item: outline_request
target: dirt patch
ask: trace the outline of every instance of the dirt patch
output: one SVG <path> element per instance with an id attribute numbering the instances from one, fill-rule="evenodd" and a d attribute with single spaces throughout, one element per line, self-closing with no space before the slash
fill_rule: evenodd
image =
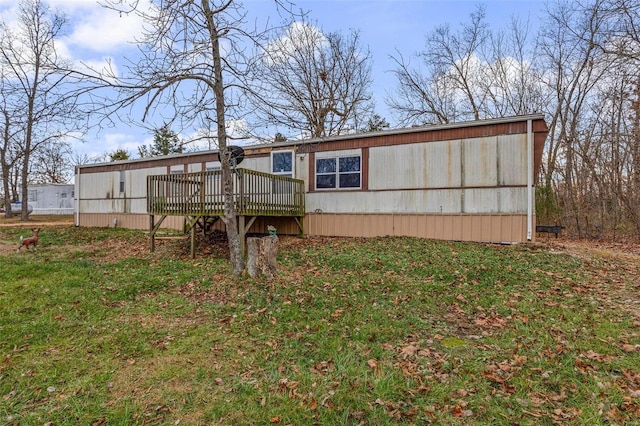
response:
<path id="1" fill-rule="evenodd" d="M 67 215 L 31 215 L 28 221 L 22 221 L 19 216 L 17 216 L 10 218 L 6 218 L 3 213 L 0 217 L 0 227 L 27 227 L 50 226 L 69 226 L 74 225 L 73 216 Z"/>
<path id="2" fill-rule="evenodd" d="M 18 250 L 19 244 L 19 240 L 18 240 L 13 244 L 12 244 L 0 241 L 0 253 L 15 252 L 17 248 Z"/>
<path id="3" fill-rule="evenodd" d="M 633 316 L 634 320 L 640 324 L 640 245 L 629 242 L 612 242 L 587 240 L 553 239 L 537 240 L 541 248 L 551 253 L 566 254 L 583 260 L 587 265 L 583 272 L 589 280 L 588 284 L 598 297 L 597 303 L 603 306 L 614 306 L 623 308 Z"/>
<path id="4" fill-rule="evenodd" d="M 544 247 L 548 247 L 550 251 L 575 255 L 579 257 L 589 257 L 591 256 L 615 258 L 632 262 L 640 263 L 640 244 L 628 242 L 612 242 L 585 240 L 555 239 L 539 239 L 538 242 Z"/>

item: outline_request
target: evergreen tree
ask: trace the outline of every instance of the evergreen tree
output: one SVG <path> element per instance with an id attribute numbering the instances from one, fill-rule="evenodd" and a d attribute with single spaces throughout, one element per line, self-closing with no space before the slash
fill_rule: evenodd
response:
<path id="1" fill-rule="evenodd" d="M 170 129 L 169 124 L 165 123 L 162 127 L 154 130 L 154 137 L 153 142 L 150 146 L 142 145 L 138 147 L 138 153 L 141 158 L 163 156 L 176 153 L 183 153 L 183 148 L 182 143 L 176 133 Z"/>
<path id="2" fill-rule="evenodd" d="M 130 153 L 126 150 L 122 148 L 119 148 L 114 151 L 110 153 L 107 154 L 110 159 L 111 162 L 117 161 L 128 160 L 130 157 Z"/>

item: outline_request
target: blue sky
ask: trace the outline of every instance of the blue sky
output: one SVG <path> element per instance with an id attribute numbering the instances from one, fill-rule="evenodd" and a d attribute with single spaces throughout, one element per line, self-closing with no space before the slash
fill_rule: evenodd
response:
<path id="1" fill-rule="evenodd" d="M 509 23 L 511 16 L 529 17 L 534 28 L 544 8 L 544 1 L 514 0 L 470 1 L 462 0 L 299 0 L 294 3 L 299 8 L 309 12 L 309 20 L 328 32 L 341 31 L 345 33 L 351 28 L 360 30 L 362 43 L 372 52 L 373 90 L 377 112 L 394 124 L 384 102 L 387 92 L 394 90 L 394 78 L 388 71 L 393 68 L 393 61 L 388 57 L 398 51 L 407 57 L 423 49 L 425 36 L 437 26 L 448 23 L 454 28 L 467 21 L 470 14 L 480 4 L 485 4 L 487 21 L 497 28 Z M 135 49 L 130 43 L 139 32 L 141 23 L 134 18 L 121 16 L 101 7 L 93 0 L 49 0 L 49 5 L 64 12 L 68 16 L 70 25 L 60 47 L 65 55 L 75 60 L 98 64 L 108 57 L 117 65 L 122 63 L 123 59 L 135 55 Z M 74 145 L 74 149 L 80 154 L 97 155 L 123 148 L 135 155 L 137 146 L 150 142 L 152 137 L 148 131 L 121 126 L 88 135 L 86 143 Z M 244 5 L 250 15 L 263 18 L 274 11 L 271 0 L 244 0 Z M 15 20 L 17 0 L 0 0 L 0 13 L 3 21 L 9 23 Z M 280 20 L 274 16 L 275 23 Z"/>

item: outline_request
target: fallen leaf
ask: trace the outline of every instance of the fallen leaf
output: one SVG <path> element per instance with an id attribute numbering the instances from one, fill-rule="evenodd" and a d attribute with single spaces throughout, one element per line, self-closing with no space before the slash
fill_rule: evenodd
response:
<path id="1" fill-rule="evenodd" d="M 408 357 L 413 356 L 416 351 L 418 348 L 412 345 L 410 345 L 401 349 L 401 353 L 406 357 Z"/>
<path id="2" fill-rule="evenodd" d="M 367 361 L 367 365 L 371 368 L 373 369 L 376 374 L 381 374 L 381 369 L 378 363 L 375 359 L 370 359 Z"/>
<path id="3" fill-rule="evenodd" d="M 629 344 L 624 344 L 622 347 L 623 351 L 630 353 L 630 352 L 634 352 L 636 349 L 637 348 L 633 345 Z"/>

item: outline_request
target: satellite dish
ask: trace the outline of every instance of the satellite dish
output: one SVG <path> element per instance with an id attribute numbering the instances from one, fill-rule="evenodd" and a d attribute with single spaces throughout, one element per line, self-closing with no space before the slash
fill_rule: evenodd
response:
<path id="1" fill-rule="evenodd" d="M 229 160 L 233 168 L 242 162 L 245 154 L 243 148 L 239 146 L 227 146 L 224 154 L 228 155 Z M 218 160 L 222 163 L 222 158 L 221 156 L 224 152 L 220 151 L 218 153 Z"/>

